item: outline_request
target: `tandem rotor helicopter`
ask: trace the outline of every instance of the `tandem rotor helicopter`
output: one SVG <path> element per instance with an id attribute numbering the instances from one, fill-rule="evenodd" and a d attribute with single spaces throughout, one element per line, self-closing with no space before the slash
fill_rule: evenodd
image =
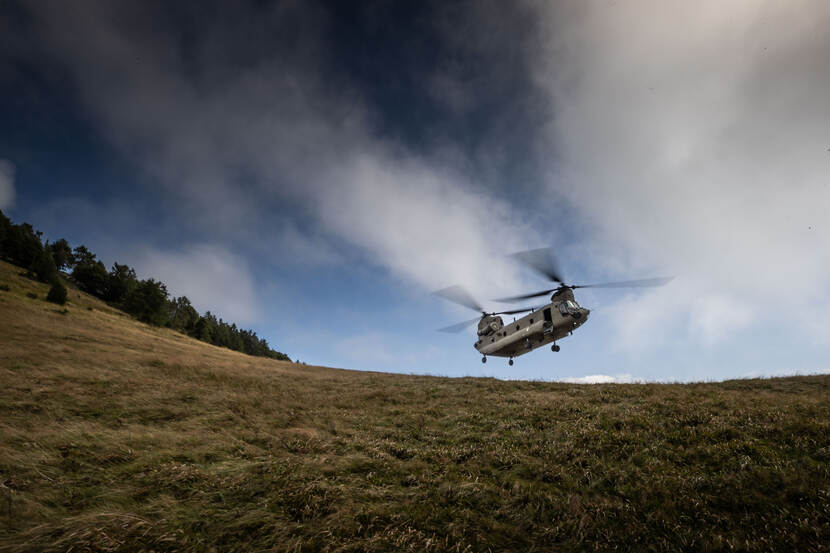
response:
<path id="1" fill-rule="evenodd" d="M 663 277 L 608 283 L 572 285 L 566 283 L 554 260 L 550 247 L 515 253 L 510 256 L 558 285 L 548 290 L 494 300 L 503 303 L 513 303 L 552 294 L 547 305 L 488 313 L 465 289 L 459 286 L 453 286 L 434 292 L 439 296 L 482 313 L 479 317 L 440 329 L 440 331 L 456 333 L 462 331 L 478 320 L 477 340 L 473 347 L 483 355 L 481 363 L 486 363 L 487 356 L 508 357 L 512 367 L 514 358 L 550 343 L 552 352 L 559 352 L 560 346 L 555 342 L 569 335 L 588 320 L 590 311 L 577 303 L 572 290 L 582 288 L 635 288 L 664 286 L 674 277 Z M 506 326 L 500 315 L 511 315 L 521 313 L 529 313 Z"/>

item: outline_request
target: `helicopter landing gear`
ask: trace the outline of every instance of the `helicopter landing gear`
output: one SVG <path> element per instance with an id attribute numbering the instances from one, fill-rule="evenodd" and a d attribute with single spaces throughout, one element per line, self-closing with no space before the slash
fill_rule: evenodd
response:
<path id="1" fill-rule="evenodd" d="M 482 363 L 486 363 L 487 359 L 486 356 L 483 356 L 482 359 Z"/>
<path id="2" fill-rule="evenodd" d="M 559 352 L 560 350 L 560 346 L 556 344 L 555 344 L 551 346 L 551 350 L 554 352 Z"/>
<path id="3" fill-rule="evenodd" d="M 510 359 L 509 360 L 509 366 L 511 366 L 515 363 L 514 362 L 512 358 Z"/>

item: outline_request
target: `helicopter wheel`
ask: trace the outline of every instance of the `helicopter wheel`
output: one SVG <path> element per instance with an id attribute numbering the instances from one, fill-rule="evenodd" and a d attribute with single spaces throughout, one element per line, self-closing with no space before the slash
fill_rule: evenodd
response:
<path id="1" fill-rule="evenodd" d="M 512 366 L 514 363 L 513 359 L 510 359 L 509 361 L 509 365 Z"/>
<path id="2" fill-rule="evenodd" d="M 551 346 L 551 350 L 554 352 L 556 352 L 560 351 L 560 346 L 555 344 Z"/>
<path id="3" fill-rule="evenodd" d="M 485 355 L 483 358 L 482 356 L 482 363 L 486 363 L 487 359 Z"/>

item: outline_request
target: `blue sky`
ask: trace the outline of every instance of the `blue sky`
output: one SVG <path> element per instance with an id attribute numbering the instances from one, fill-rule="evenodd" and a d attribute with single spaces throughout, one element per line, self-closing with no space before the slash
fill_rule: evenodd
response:
<path id="1" fill-rule="evenodd" d="M 830 314 L 830 133 L 829 8 L 822 2 L 803 0 L 779 5 L 757 2 L 517 2 L 364 2 L 181 3 L 172 9 L 164 2 L 6 3 L 0 10 L 0 207 L 15 221 L 29 221 L 49 237 L 86 245 L 106 261 L 133 265 L 141 276 L 159 278 L 198 307 L 255 330 L 278 349 L 311 364 L 401 372 L 531 379 L 706 380 L 829 370 Z M 545 348 L 518 358 L 514 367 L 495 357 L 482 366 L 472 331 L 451 336 L 434 330 L 474 315 L 429 294 L 438 288 L 462 283 L 491 310 L 503 305 L 486 300 L 546 288 L 544 281 L 511 262 L 507 253 L 552 245 L 569 281 L 577 283 L 676 275 L 676 280 L 659 290 L 582 290 L 576 297 L 592 311 L 591 319 L 554 354 Z"/>

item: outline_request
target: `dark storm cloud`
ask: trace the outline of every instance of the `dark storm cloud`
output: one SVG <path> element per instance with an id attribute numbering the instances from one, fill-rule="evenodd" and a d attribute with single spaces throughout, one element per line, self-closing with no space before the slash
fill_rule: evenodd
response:
<path id="1" fill-rule="evenodd" d="M 31 29 L 49 58 L 67 71 L 98 127 L 123 154 L 167 188 L 168 201 L 178 204 L 183 220 L 220 242 L 231 236 L 267 235 L 277 250 L 297 248 L 290 240 L 303 233 L 281 231 L 301 227 L 315 229 L 301 247 L 314 247 L 325 236 L 357 246 L 373 261 L 430 288 L 461 280 L 474 286 L 509 287 L 516 279 L 496 255 L 537 240 L 502 191 L 485 186 L 511 157 L 503 143 L 521 149 L 520 133 L 508 121 L 530 118 L 525 105 L 501 113 L 496 103 L 516 96 L 518 74 L 505 80 L 500 71 L 512 66 L 507 58 L 494 67 L 480 64 L 466 75 L 464 59 L 488 57 L 495 49 L 481 50 L 481 30 L 465 30 L 451 41 L 447 18 L 461 18 L 462 14 L 430 10 L 413 29 L 401 28 L 401 42 L 415 41 L 421 29 L 436 38 L 433 57 L 398 70 L 390 65 L 411 53 L 406 49 L 385 64 L 360 73 L 353 70 L 356 57 L 384 54 L 365 50 L 366 29 L 360 30 L 357 46 L 350 46 L 337 13 L 323 5 L 305 2 L 239 5 L 232 10 L 217 2 L 184 8 L 157 3 L 89 2 L 81 9 L 66 3 L 24 4 Z M 478 140 L 485 115 L 498 129 L 501 140 Z M 391 42 L 396 33 L 385 30 L 377 41 L 379 47 Z M 446 101 L 441 88 L 458 90 L 457 98 Z M 480 159 L 488 159 L 492 174 L 476 168 Z M 471 131 L 458 134 L 456 122 L 465 122 Z M 365 7 L 358 24 L 371 26 Z M 466 54 L 459 47 L 465 36 L 471 36 Z M 368 82 L 376 74 L 390 82 Z M 422 116 L 419 122 L 408 116 L 413 110 Z M 377 10 L 390 9 L 394 4 L 380 3 Z M 394 95 L 402 84 L 407 94 Z M 389 24 L 388 13 L 377 24 Z"/>

